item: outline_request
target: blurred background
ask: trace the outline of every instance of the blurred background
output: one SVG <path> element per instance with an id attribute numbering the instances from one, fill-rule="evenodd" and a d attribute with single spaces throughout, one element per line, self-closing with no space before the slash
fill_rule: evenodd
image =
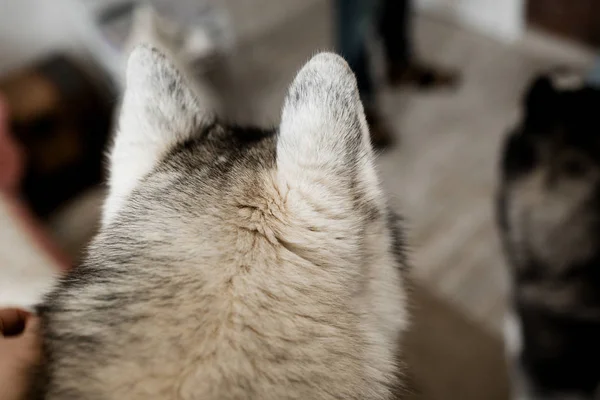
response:
<path id="1" fill-rule="evenodd" d="M 368 11 L 340 14 L 343 1 L 319 0 L 187 0 L 153 1 L 153 15 L 138 12 L 141 2 L 113 0 L 0 0 L 0 92 L 6 116 L 6 132 L 10 132 L 22 155 L 22 179 L 14 190 L 32 219 L 25 225 L 10 206 L 0 209 L 0 303 L 35 303 L 50 277 L 45 268 L 53 262 L 34 255 L 40 246 L 27 244 L 32 231 L 44 231 L 68 263 L 76 264 L 97 226 L 104 194 L 105 152 L 123 82 L 124 58 L 136 35 L 136 23 L 148 18 L 162 18 L 160 33 L 211 82 L 228 118 L 247 123 L 276 125 L 285 91 L 298 68 L 317 50 L 337 50 L 355 61 L 365 56 L 372 87 L 365 107 L 381 141 L 380 170 L 394 209 L 403 214 L 414 282 L 479 335 L 484 335 L 497 361 L 506 301 L 508 278 L 495 225 L 493 198 L 496 190 L 501 139 L 519 118 L 523 92 L 533 76 L 558 66 L 585 75 L 591 72 L 600 38 L 600 2 L 589 0 L 435 0 L 397 1 L 410 7 L 403 15 L 387 14 L 388 26 L 401 32 L 394 39 L 410 49 L 398 65 L 391 64 L 385 34 L 372 27 L 357 35 L 362 25 L 340 27 L 342 18 L 366 18 Z M 367 36 L 366 56 L 351 53 L 362 44 L 344 43 L 342 35 Z"/>

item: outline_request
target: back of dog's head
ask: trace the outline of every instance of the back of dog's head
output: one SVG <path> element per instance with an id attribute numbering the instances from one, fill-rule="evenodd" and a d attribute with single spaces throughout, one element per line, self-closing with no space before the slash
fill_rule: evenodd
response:
<path id="1" fill-rule="evenodd" d="M 288 92 L 278 130 L 264 130 L 223 125 L 212 115 L 209 101 L 187 81 L 164 56 L 149 47 L 135 48 L 128 64 L 127 86 L 110 161 L 110 191 L 106 201 L 101 232 L 90 247 L 87 261 L 65 278 L 40 309 L 45 326 L 44 345 L 47 361 L 40 382 L 48 399 L 335 399 L 388 399 L 397 366 L 394 355 L 397 335 L 406 323 L 399 265 L 403 262 L 394 251 L 386 204 L 378 185 L 366 122 L 352 73 L 342 59 L 330 54 L 316 55 L 298 74 Z"/>

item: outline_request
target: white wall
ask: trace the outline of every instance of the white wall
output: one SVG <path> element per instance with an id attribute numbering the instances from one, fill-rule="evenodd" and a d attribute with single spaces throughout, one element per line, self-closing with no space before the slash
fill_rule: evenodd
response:
<path id="1" fill-rule="evenodd" d="M 0 75 L 28 63 L 56 49 L 65 49 L 78 51 L 91 50 L 97 60 L 115 76 L 120 76 L 122 68 L 121 61 L 116 53 L 105 41 L 101 40 L 92 20 L 91 12 L 99 5 L 117 2 L 122 0 L 0 0 Z M 253 38 L 265 33 L 273 25 L 284 22 L 291 14 L 300 12 L 316 2 L 333 0 L 208 0 L 229 9 L 237 33 L 244 39 Z M 260 14 L 254 11 L 260 9 Z M 248 15 L 254 16 L 249 20 Z"/>
<path id="2" fill-rule="evenodd" d="M 477 30 L 483 33 L 508 42 L 514 41 L 520 38 L 525 30 L 524 0 L 417 0 L 417 5 L 419 9 L 431 10 L 445 14 L 450 16 L 466 26 Z"/>
<path id="3" fill-rule="evenodd" d="M 0 0 L 0 74 L 4 73 L 27 64 L 57 49 L 64 49 L 71 52 L 82 53 L 99 41 L 92 22 L 81 3 L 76 0 Z"/>
<path id="4" fill-rule="evenodd" d="M 79 51 L 92 48 L 97 56 L 113 74 L 117 64 L 113 54 L 99 38 L 91 20 L 80 0 L 0 0 L 0 74 L 19 67 L 58 48 Z M 447 15 L 465 25 L 481 32 L 509 42 L 518 39 L 524 31 L 524 0 L 415 0 L 418 8 L 435 11 Z M 233 10 L 243 9 L 237 0 L 228 0 L 236 5 Z M 284 3 L 300 3 L 304 0 L 288 0 Z M 246 0 L 245 3 L 253 4 L 255 0 Z M 262 3 L 269 3 L 275 0 L 262 0 Z"/>

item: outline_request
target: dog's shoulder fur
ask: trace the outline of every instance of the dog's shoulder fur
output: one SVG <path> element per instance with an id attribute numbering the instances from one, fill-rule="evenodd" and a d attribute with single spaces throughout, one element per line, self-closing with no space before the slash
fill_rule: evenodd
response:
<path id="1" fill-rule="evenodd" d="M 44 399 L 219 399 L 389 399 L 397 378 L 397 339 L 407 323 L 401 273 L 403 257 L 395 251 L 396 241 L 376 174 L 366 121 L 352 72 L 340 57 L 325 53 L 317 55 L 298 72 L 284 103 L 280 127 L 274 131 L 223 125 L 213 115 L 209 102 L 193 88 L 164 55 L 148 46 L 135 48 L 128 63 L 127 84 L 118 129 L 110 157 L 110 186 L 101 231 L 90 246 L 88 260 L 65 278 L 39 309 L 43 324 L 45 363 L 37 386 Z"/>

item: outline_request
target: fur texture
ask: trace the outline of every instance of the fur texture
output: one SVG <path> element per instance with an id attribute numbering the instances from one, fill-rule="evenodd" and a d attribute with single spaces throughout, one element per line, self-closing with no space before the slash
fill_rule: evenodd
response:
<path id="1" fill-rule="evenodd" d="M 106 202 L 103 226 L 90 248 L 87 261 L 67 276 L 39 309 L 43 321 L 45 362 L 37 390 L 43 399 L 188 399 L 217 400 L 252 399 L 389 399 L 398 378 L 397 339 L 407 323 L 401 273 L 404 258 L 395 248 L 399 243 L 377 179 L 367 125 L 352 72 L 340 57 L 327 53 L 317 55 L 302 68 L 288 91 L 278 131 L 223 125 L 213 115 L 210 104 L 191 87 L 168 59 L 156 50 L 143 46 L 135 48 L 128 63 L 127 84 L 118 131 L 111 154 L 110 193 Z"/>
<path id="2" fill-rule="evenodd" d="M 513 280 L 512 301 L 513 310 L 507 319 L 506 333 L 507 347 L 522 392 L 532 398 L 592 398 L 600 382 L 600 270 L 600 122 L 597 111 L 600 107 L 600 91 L 590 87 L 556 84 L 551 77 L 541 77 L 534 83 L 526 96 L 522 123 L 506 140 L 503 152 L 502 171 L 498 212 L 501 232 Z"/>

